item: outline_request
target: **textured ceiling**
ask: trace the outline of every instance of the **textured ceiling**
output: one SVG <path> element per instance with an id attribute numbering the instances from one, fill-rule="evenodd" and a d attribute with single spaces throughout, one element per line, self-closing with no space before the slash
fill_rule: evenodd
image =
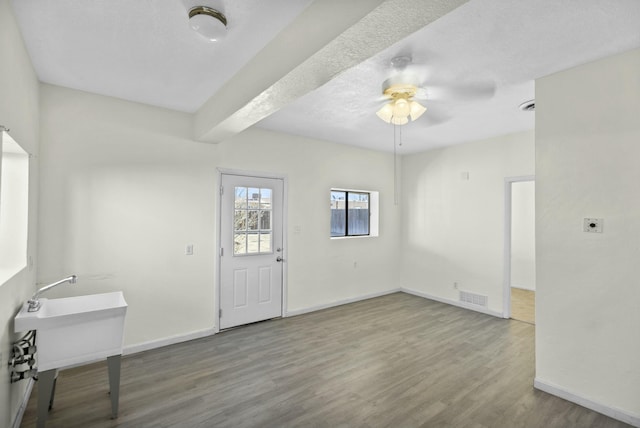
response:
<path id="1" fill-rule="evenodd" d="M 43 82 L 187 112 L 194 112 L 248 61 L 301 12 L 313 0 L 249 0 L 235 1 L 201 0 L 12 0 L 13 8 L 38 77 Z M 224 41 L 212 44 L 190 29 L 187 10 L 197 3 L 219 7 L 228 16 L 228 33 Z"/>
<path id="2" fill-rule="evenodd" d="M 640 46 L 640 1 L 562 0 L 473 0 L 346 72 L 261 122 L 260 127 L 381 150 L 393 150 L 393 127 L 379 120 L 373 113 L 382 105 L 380 99 L 382 82 L 393 74 L 391 59 L 400 54 L 413 56 L 413 71 L 424 85 L 426 113 L 416 121 L 402 127 L 403 151 L 408 153 L 515 132 L 534 129 L 535 113 L 519 111 L 519 104 L 535 97 L 534 79 L 593 60 Z M 487 89 L 493 86 L 496 91 L 492 94 Z"/>
<path id="3" fill-rule="evenodd" d="M 419 120 L 402 127 L 403 152 L 407 153 L 530 129 L 534 127 L 534 113 L 522 113 L 516 106 L 534 96 L 534 79 L 580 64 L 640 46 L 640 0 L 433 0 L 426 2 L 411 0 L 270 0 L 199 0 L 12 0 L 14 10 L 38 77 L 44 82 L 163 107 L 194 113 L 194 136 L 205 141 L 218 142 L 257 123 L 259 127 L 378 150 L 392 151 L 393 127 L 379 120 L 374 113 L 381 105 L 381 84 L 394 73 L 389 61 L 396 55 L 411 55 L 413 63 L 406 72 L 414 74 L 424 88 L 419 94 L 428 110 Z M 187 9 L 197 3 L 222 8 L 229 20 L 228 36 L 219 43 L 208 43 L 188 27 Z"/>

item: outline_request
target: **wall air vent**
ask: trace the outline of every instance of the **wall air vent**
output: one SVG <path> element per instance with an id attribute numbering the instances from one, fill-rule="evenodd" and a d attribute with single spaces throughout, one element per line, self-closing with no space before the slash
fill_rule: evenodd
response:
<path id="1" fill-rule="evenodd" d="M 466 303 L 470 304 L 487 308 L 488 304 L 488 296 L 481 295 L 465 291 L 460 291 L 460 301 Z"/>

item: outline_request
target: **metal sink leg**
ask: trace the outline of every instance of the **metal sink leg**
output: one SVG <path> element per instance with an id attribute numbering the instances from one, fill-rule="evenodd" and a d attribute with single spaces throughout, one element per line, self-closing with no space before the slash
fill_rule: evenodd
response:
<path id="1" fill-rule="evenodd" d="M 119 397 L 120 377 L 121 355 L 114 355 L 116 356 L 107 357 L 108 369 L 109 382 L 110 388 L 110 394 L 112 413 L 112 419 L 116 419 L 118 417 Z"/>

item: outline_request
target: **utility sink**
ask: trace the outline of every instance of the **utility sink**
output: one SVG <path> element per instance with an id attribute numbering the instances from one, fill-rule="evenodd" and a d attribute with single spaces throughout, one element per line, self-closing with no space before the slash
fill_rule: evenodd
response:
<path id="1" fill-rule="evenodd" d="M 54 299 L 41 298 L 41 308 L 35 312 L 28 312 L 28 304 L 26 303 L 15 318 L 14 332 L 36 330 L 36 340 L 39 372 L 92 362 L 109 357 L 122 354 L 124 322 L 127 306 L 122 291 L 100 294 Z"/>

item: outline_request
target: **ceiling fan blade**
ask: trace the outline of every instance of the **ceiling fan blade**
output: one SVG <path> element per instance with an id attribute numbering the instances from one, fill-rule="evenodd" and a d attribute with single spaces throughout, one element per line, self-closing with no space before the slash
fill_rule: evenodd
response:
<path id="1" fill-rule="evenodd" d="M 420 125 L 422 127 L 430 127 L 442 124 L 452 119 L 452 116 L 447 113 L 444 109 L 436 107 L 431 106 L 427 106 L 426 112 L 419 118 L 415 122 L 416 125 Z"/>
<path id="2" fill-rule="evenodd" d="M 466 83 L 447 85 L 434 85 L 427 82 L 425 86 L 418 91 L 415 98 L 423 98 L 427 100 L 460 101 L 475 101 L 491 99 L 494 95 L 496 90 L 496 86 L 494 82 L 485 81 L 487 82 Z"/>

